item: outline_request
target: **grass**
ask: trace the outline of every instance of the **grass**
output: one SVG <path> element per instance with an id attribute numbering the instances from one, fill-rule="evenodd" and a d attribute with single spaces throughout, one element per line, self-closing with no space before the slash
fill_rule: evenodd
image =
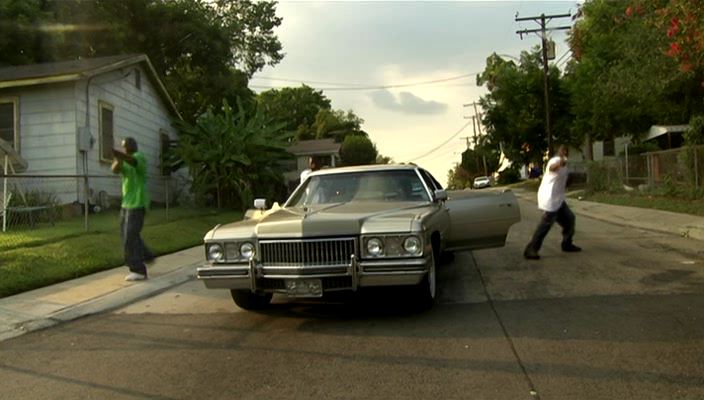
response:
<path id="1" fill-rule="evenodd" d="M 119 220 L 116 212 L 91 216 L 91 232 L 84 232 L 82 219 L 60 222 L 55 226 L 0 234 L 3 240 L 0 244 L 0 297 L 3 297 L 75 278 L 119 266 L 124 264 L 119 232 Z M 241 219 L 241 212 L 227 212 L 217 213 L 211 210 L 182 210 L 170 210 L 170 217 L 167 221 L 164 213 L 154 212 L 148 214 L 142 234 L 145 241 L 155 254 L 160 255 L 170 253 L 197 245 L 202 242 L 204 234 L 216 224 Z"/>
<path id="2" fill-rule="evenodd" d="M 704 216 L 704 199 L 698 199 L 694 200 L 690 199 L 664 196 L 649 195 L 640 193 L 612 193 L 599 192 L 588 194 L 580 194 L 584 200 L 623 206 L 646 208 L 675 212 L 700 216 Z"/>

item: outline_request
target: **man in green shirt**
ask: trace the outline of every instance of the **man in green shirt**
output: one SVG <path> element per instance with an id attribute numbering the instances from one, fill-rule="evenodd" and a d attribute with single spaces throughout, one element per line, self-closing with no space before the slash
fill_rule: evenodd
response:
<path id="1" fill-rule="evenodd" d="M 113 150 L 112 172 L 122 176 L 121 233 L 126 265 L 131 270 L 124 280 L 131 281 L 147 280 L 147 271 L 145 263 L 153 260 L 154 256 L 144 243 L 140 235 L 144 223 L 145 213 L 149 205 L 149 196 L 147 190 L 147 166 L 144 154 L 138 151 L 137 141 L 133 138 L 127 137 L 121 142 L 124 152 Z"/>

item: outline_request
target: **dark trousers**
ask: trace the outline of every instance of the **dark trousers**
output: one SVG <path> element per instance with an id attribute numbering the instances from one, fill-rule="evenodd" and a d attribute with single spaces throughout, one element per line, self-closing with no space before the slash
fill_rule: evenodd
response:
<path id="1" fill-rule="evenodd" d="M 554 212 L 544 212 L 542 217 L 536 229 L 530 242 L 526 247 L 526 251 L 538 252 L 542 246 L 544 240 L 554 223 L 557 222 L 563 229 L 562 233 L 563 237 L 562 243 L 562 247 L 573 245 L 572 242 L 575 230 L 575 216 L 569 208 L 566 202 L 563 202 L 559 209 Z"/>
<path id="2" fill-rule="evenodd" d="M 144 223 L 145 213 L 145 208 L 129 209 L 122 208 L 120 216 L 121 220 L 121 233 L 125 262 L 131 272 L 147 275 L 146 266 L 143 260 L 148 260 L 154 258 L 153 254 L 146 246 L 141 238 L 140 234 Z"/>

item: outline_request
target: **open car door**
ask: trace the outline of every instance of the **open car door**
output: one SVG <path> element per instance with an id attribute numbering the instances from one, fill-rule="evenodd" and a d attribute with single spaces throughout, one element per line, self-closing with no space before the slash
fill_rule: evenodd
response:
<path id="1" fill-rule="evenodd" d="M 503 247 L 510 227 L 520 221 L 520 210 L 515 195 L 510 191 L 448 191 L 448 199 L 445 204 L 449 211 L 450 223 L 450 232 L 445 249 L 449 251 L 466 250 L 472 250 L 497 247 Z"/>

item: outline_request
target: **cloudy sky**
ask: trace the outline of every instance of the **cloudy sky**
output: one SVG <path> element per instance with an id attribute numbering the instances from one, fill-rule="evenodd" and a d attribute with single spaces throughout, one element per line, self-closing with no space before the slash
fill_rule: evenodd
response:
<path id="1" fill-rule="evenodd" d="M 363 126 L 382 153 L 400 162 L 413 161 L 428 169 L 442 182 L 446 182 L 447 172 L 459 160 L 466 143 L 461 138 L 472 134 L 472 123 L 463 116 L 473 115 L 473 110 L 462 105 L 478 100 L 485 90 L 476 86 L 476 73 L 484 70 L 486 57 L 493 52 L 517 56 L 522 51 L 539 44 L 539 38 L 531 36 L 520 39 L 515 30 L 538 28 L 534 22 L 515 22 L 516 13 L 522 16 L 576 12 L 578 1 L 522 1 L 409 2 L 336 2 L 280 1 L 276 12 L 284 21 L 277 31 L 286 55 L 282 62 L 255 75 L 249 85 L 260 91 L 268 87 L 297 86 L 300 81 L 323 91 L 336 109 L 351 109 L 365 121 Z M 557 43 L 557 58 L 567 51 L 564 32 L 555 32 L 551 35 Z M 553 20 L 552 26 L 570 24 L 571 19 Z M 469 126 L 452 138 L 468 121 Z M 380 86 L 395 86 L 390 88 L 376 89 Z M 435 81 L 429 84 L 414 84 Z"/>

